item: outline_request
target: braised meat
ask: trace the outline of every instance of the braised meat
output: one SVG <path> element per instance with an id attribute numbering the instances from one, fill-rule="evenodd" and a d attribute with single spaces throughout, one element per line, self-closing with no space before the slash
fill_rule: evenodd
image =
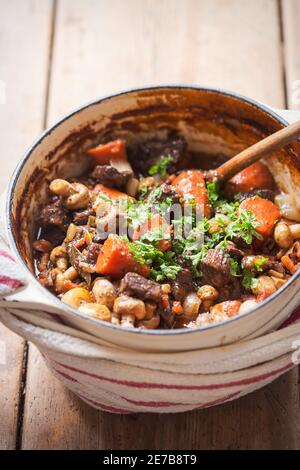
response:
<path id="1" fill-rule="evenodd" d="M 120 287 L 120 291 L 130 296 L 135 296 L 143 300 L 159 303 L 161 299 L 161 288 L 159 284 L 153 281 L 147 279 L 142 276 L 135 273 L 129 272 L 124 277 L 121 282 Z"/>
<path id="2" fill-rule="evenodd" d="M 54 198 L 51 202 L 43 208 L 39 217 L 39 223 L 41 227 L 41 237 L 49 241 L 54 245 L 60 244 L 65 237 L 65 233 L 67 229 L 68 225 L 70 221 L 70 217 L 67 209 L 63 206 L 60 198 Z"/>
<path id="3" fill-rule="evenodd" d="M 69 221 L 68 211 L 63 206 L 60 198 L 56 198 L 43 208 L 40 215 L 39 220 L 40 225 L 45 228 L 47 227 L 51 227 L 55 226 L 63 231 L 67 229 Z"/>
<path id="4" fill-rule="evenodd" d="M 187 295 L 187 294 L 193 290 L 193 279 L 192 274 L 190 270 L 186 268 L 183 268 L 178 274 L 175 281 L 172 282 L 172 296 L 173 294 L 175 300 L 178 301 L 182 301 Z"/>
<path id="5" fill-rule="evenodd" d="M 229 257 L 225 254 L 223 250 L 219 249 L 209 249 L 207 253 L 202 262 L 203 279 L 205 279 L 205 283 L 212 285 L 217 288 L 220 288 L 226 285 L 230 282 L 230 266 Z"/>
<path id="6" fill-rule="evenodd" d="M 132 172 L 128 171 L 119 171 L 114 167 L 110 165 L 97 165 L 89 176 L 94 180 L 96 184 L 100 183 L 110 187 L 116 188 L 120 189 L 124 187 L 127 182 L 132 175 Z"/>
<path id="7" fill-rule="evenodd" d="M 187 144 L 184 138 L 176 136 L 166 141 L 156 140 L 152 140 L 146 141 L 138 145 L 129 152 L 129 159 L 135 171 L 140 174 L 147 175 L 150 168 L 161 160 L 167 156 L 171 156 L 172 160 L 168 166 L 168 173 L 173 173 L 186 167 L 189 160 L 189 156 L 187 150 Z"/>
<path id="8" fill-rule="evenodd" d="M 88 244 L 86 258 L 87 263 L 94 264 L 96 264 L 97 259 L 101 249 L 101 245 L 97 243 L 93 243 L 93 242 Z"/>
<path id="9" fill-rule="evenodd" d="M 179 194 L 174 186 L 170 184 L 164 183 L 159 187 L 159 191 L 155 192 L 155 196 L 153 199 L 153 192 L 149 194 L 148 198 L 147 199 L 151 198 L 151 201 L 155 203 L 162 203 L 166 201 L 167 200 L 172 200 L 172 204 L 176 204 L 178 203 L 180 198 Z"/>
<path id="10" fill-rule="evenodd" d="M 240 260 L 243 258 L 244 254 L 244 252 L 240 249 L 232 242 L 228 241 L 226 247 L 224 248 L 224 252 L 228 254 L 230 257 L 239 259 Z"/>
<path id="11" fill-rule="evenodd" d="M 87 210 L 78 211 L 73 213 L 73 223 L 76 225 L 86 225 L 90 216 L 94 216 L 96 215 L 94 210 L 90 209 L 85 209 Z"/>

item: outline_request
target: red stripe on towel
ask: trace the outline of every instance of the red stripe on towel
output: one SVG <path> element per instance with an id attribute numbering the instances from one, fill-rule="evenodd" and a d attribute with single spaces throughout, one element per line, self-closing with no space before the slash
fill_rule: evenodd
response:
<path id="1" fill-rule="evenodd" d="M 0 283 L 4 284 L 5 285 L 14 289 L 15 289 L 21 286 L 22 284 L 19 280 L 15 279 L 12 278 L 7 276 L 1 275 L 0 276 Z"/>
<path id="2" fill-rule="evenodd" d="M 0 256 L 2 256 L 14 262 L 15 262 L 15 259 L 7 252 L 1 249 L 0 250 Z"/>
<path id="3" fill-rule="evenodd" d="M 110 405 L 106 405 L 97 401 L 90 399 L 83 395 L 80 395 L 78 394 L 79 397 L 84 400 L 93 405 L 94 405 L 104 411 L 107 411 L 116 413 L 129 414 L 133 413 L 133 411 L 127 409 L 119 408 Z"/>
<path id="4" fill-rule="evenodd" d="M 300 320 L 300 308 L 297 308 L 287 320 L 281 325 L 279 329 L 281 329 L 291 325 L 292 324 Z"/>
<path id="5" fill-rule="evenodd" d="M 143 401 L 140 401 L 122 397 L 121 398 L 132 404 L 140 406 L 149 407 L 153 407 L 157 408 L 161 407 L 184 406 L 194 406 L 193 410 L 194 409 L 199 409 L 223 403 L 228 400 L 235 397 L 241 393 L 240 389 L 239 391 L 233 393 L 224 397 L 211 401 L 203 403 L 194 404 L 190 403 L 168 402 Z"/>
<path id="6" fill-rule="evenodd" d="M 142 401 L 130 399 L 122 396 L 120 398 L 127 401 L 128 403 L 140 406 L 158 408 L 163 407 L 186 406 L 194 406 L 193 410 L 194 409 L 199 409 L 223 403 L 235 397 L 241 393 L 240 389 L 239 391 L 233 393 L 224 397 L 208 402 L 195 404 L 190 403 L 172 402 L 166 402 L 146 401 Z M 79 383 L 75 378 L 67 374 L 63 373 L 54 367 L 53 370 L 61 375 L 65 378 L 71 381 Z M 85 396 L 84 399 L 89 400 Z M 80 397 L 83 398 L 83 396 Z M 80 384 L 83 385 L 85 384 Z"/>
<path id="7" fill-rule="evenodd" d="M 141 388 L 164 389 L 187 390 L 212 390 L 216 389 L 233 387 L 241 385 L 248 385 L 256 382 L 263 381 L 269 378 L 284 372 L 290 369 L 296 365 L 290 363 L 278 369 L 256 376 L 250 377 L 246 379 L 239 380 L 220 384 L 195 385 L 162 384 L 156 383 L 139 382 L 116 379 L 111 378 L 84 371 L 74 367 L 66 365 L 59 362 L 55 362 L 60 366 L 73 371 L 90 377 L 109 382 L 134 388 Z"/>
<path id="8" fill-rule="evenodd" d="M 54 371 L 66 379 L 67 379 L 73 382 L 79 383 L 78 380 L 65 373 L 60 371 L 60 370 L 53 368 Z"/>

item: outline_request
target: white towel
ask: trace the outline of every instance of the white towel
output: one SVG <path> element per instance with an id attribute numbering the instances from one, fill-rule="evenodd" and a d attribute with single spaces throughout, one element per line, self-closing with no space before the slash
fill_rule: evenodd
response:
<path id="1" fill-rule="evenodd" d="M 158 353 L 138 352 L 110 344 L 92 335 L 63 324 L 58 317 L 43 311 L 31 310 L 27 308 L 13 308 L 1 300 L 0 319 L 7 327 L 36 345 L 42 353 L 50 369 L 65 385 L 86 402 L 95 408 L 114 413 L 157 412 L 165 413 L 185 411 L 212 406 L 235 399 L 262 387 L 293 367 L 300 362 L 300 309 L 297 309 L 287 322 L 279 330 L 257 338 L 207 350 L 172 353 Z M 29 281 L 15 261 L 5 241 L 5 234 L 2 227 L 0 246 L 0 299 L 16 291 Z"/>

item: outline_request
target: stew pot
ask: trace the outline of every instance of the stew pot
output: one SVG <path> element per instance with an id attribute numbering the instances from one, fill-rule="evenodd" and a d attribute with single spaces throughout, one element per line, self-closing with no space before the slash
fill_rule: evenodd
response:
<path id="1" fill-rule="evenodd" d="M 31 245 L 36 236 L 38 214 L 45 200 L 48 183 L 55 177 L 69 178 L 81 175 L 87 164 L 85 149 L 105 138 L 123 137 L 130 144 L 149 136 L 163 136 L 170 130 L 180 131 L 187 140 L 190 149 L 199 155 L 199 161 L 195 160 L 194 166 L 212 167 L 225 159 L 230 158 L 248 146 L 288 124 L 289 112 L 272 109 L 253 100 L 226 91 L 188 86 L 163 86 L 129 91 L 93 101 L 72 112 L 43 133 L 25 154 L 15 172 L 9 185 L 5 215 L 10 246 L 19 264 L 27 273 L 28 284 L 22 291 L 6 299 L 7 303 L 18 301 L 25 307 L 42 310 L 58 314 L 64 322 L 114 344 L 135 349 L 149 351 L 184 351 L 218 346 L 257 336 L 277 328 L 293 311 L 300 302 L 300 270 L 282 287 L 253 310 L 224 322 L 199 329 L 153 330 L 125 329 L 87 316 L 63 303 L 42 286 L 35 278 Z M 300 143 L 296 142 L 270 156 L 267 162 L 279 188 L 286 199 L 288 208 L 299 216 L 300 210 Z M 300 118 L 295 111 L 293 118 Z"/>

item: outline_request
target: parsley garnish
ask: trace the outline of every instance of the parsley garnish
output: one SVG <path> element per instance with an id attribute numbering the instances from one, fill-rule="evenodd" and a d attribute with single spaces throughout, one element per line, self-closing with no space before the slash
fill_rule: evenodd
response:
<path id="1" fill-rule="evenodd" d="M 218 205 L 219 201 L 219 187 L 217 183 L 213 182 L 207 182 L 206 185 L 207 192 L 209 200 L 213 208 L 214 208 Z"/>
<path id="2" fill-rule="evenodd" d="M 245 289 L 250 290 L 258 285 L 258 279 L 256 279 L 252 271 L 248 269 L 244 269 L 243 271 L 243 275 L 242 284 Z"/>
<path id="3" fill-rule="evenodd" d="M 226 239 L 229 238 L 240 237 L 243 241 L 249 245 L 252 243 L 254 237 L 259 239 L 263 238 L 255 229 L 258 225 L 254 215 L 249 211 L 243 210 L 236 218 L 234 221 L 229 224 L 226 228 Z"/>
<path id="4" fill-rule="evenodd" d="M 254 261 L 254 264 L 257 272 L 263 271 L 264 267 L 264 265 L 268 262 L 269 258 L 262 256 L 261 257 L 257 257 Z"/>
<path id="5" fill-rule="evenodd" d="M 162 252 L 155 247 L 152 243 L 145 243 L 144 241 L 138 240 L 134 242 L 130 242 L 126 239 L 129 249 L 134 257 L 135 260 L 141 264 L 146 264 L 151 266 L 150 275 L 155 281 L 174 280 L 177 275 L 183 268 L 176 262 L 175 253 L 171 251 Z M 156 239 L 154 243 L 157 243 L 157 239 Z"/>
<path id="6" fill-rule="evenodd" d="M 173 157 L 170 155 L 169 155 L 162 158 L 157 163 L 150 167 L 148 174 L 152 176 L 158 174 L 163 177 L 167 175 L 167 169 L 169 164 L 173 161 Z"/>
<path id="7" fill-rule="evenodd" d="M 235 277 L 239 277 L 241 276 L 240 271 L 240 266 L 237 260 L 233 258 L 229 258 L 229 261 L 230 275 Z"/>

